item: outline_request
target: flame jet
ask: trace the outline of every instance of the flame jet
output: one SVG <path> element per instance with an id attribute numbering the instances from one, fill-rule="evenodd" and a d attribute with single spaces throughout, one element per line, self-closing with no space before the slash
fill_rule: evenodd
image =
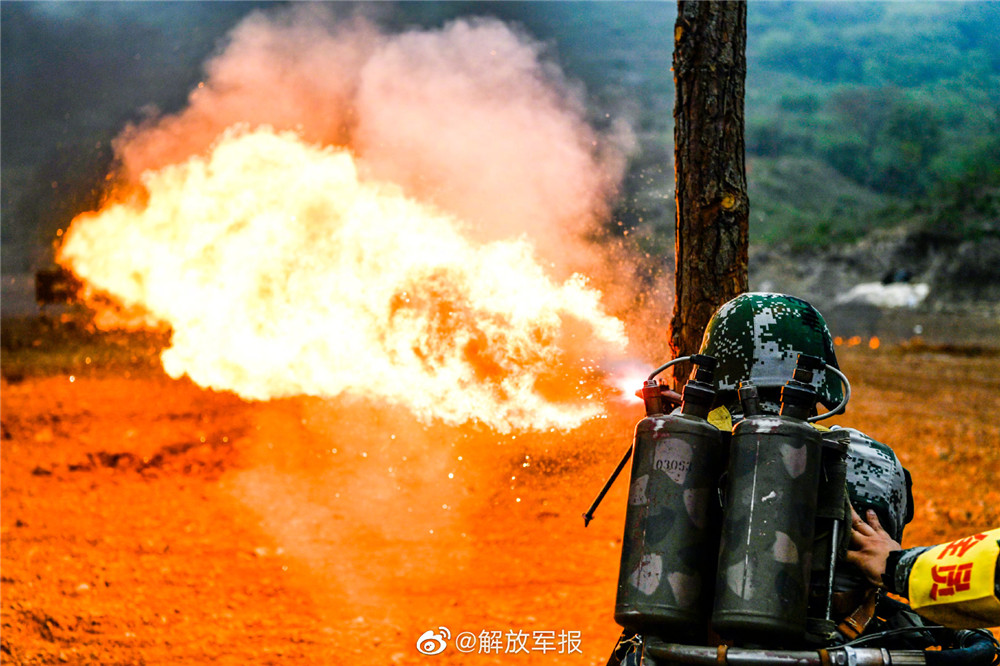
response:
<path id="1" fill-rule="evenodd" d="M 226 131 L 208 155 L 144 173 L 142 195 L 78 217 L 60 249 L 60 261 L 93 288 L 109 293 L 126 306 L 147 311 L 146 324 L 166 323 L 173 331 L 171 346 L 162 353 L 163 368 L 174 378 L 185 374 L 201 386 L 234 391 L 249 400 L 296 395 L 366 395 L 407 407 L 420 418 L 454 424 L 477 420 L 497 430 L 571 428 L 603 411 L 599 403 L 586 399 L 588 373 L 577 369 L 580 359 L 612 352 L 626 345 L 623 323 L 602 311 L 599 293 L 578 274 L 559 284 L 545 274 L 526 239 L 473 243 L 456 218 L 407 197 L 393 184 L 360 179 L 352 155 L 346 150 L 307 144 L 296 133 L 243 127 Z"/>

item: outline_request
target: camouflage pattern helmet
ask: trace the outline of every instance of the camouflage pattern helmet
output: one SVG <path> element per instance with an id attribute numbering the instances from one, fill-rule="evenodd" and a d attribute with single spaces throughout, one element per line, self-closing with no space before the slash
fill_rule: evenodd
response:
<path id="1" fill-rule="evenodd" d="M 760 388 L 781 387 L 792 378 L 799 353 L 820 357 L 829 365 L 839 368 L 828 328 L 821 314 L 806 301 L 787 295 L 772 293 L 745 293 L 722 305 L 713 316 L 706 328 L 700 353 L 716 357 L 715 386 L 720 395 L 736 391 L 741 381 L 751 381 Z M 820 401 L 829 409 L 843 400 L 843 390 L 839 377 L 827 369 L 815 375 L 813 383 Z"/>

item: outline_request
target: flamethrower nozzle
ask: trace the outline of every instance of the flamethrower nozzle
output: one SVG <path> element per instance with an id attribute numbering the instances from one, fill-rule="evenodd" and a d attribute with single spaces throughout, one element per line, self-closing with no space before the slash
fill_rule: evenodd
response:
<path id="1" fill-rule="evenodd" d="M 643 398 L 648 416 L 663 413 L 665 407 L 664 403 L 678 404 L 680 396 L 660 385 L 655 379 L 660 372 L 678 363 L 686 361 L 693 361 L 698 368 L 698 372 L 708 371 L 707 383 L 711 383 L 716 361 L 712 356 L 697 355 L 678 357 L 657 368 L 651 373 L 643 384 L 643 388 L 636 392 L 637 396 Z M 597 508 L 631 457 L 633 449 L 631 444 L 606 482 L 588 510 L 583 515 L 585 527 L 590 523 Z"/>

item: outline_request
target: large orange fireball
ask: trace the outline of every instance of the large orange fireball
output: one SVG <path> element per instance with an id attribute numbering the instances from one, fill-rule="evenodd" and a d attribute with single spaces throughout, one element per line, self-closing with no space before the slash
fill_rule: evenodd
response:
<path id="1" fill-rule="evenodd" d="M 420 417 L 454 423 L 479 420 L 498 430 L 570 428 L 600 413 L 601 405 L 582 393 L 587 379 L 572 367 L 626 345 L 623 324 L 602 310 L 600 296 L 579 274 L 560 284 L 545 275 L 526 239 L 472 244 L 457 219 L 404 196 L 397 186 L 360 179 L 350 152 L 306 144 L 296 133 L 242 127 L 226 131 L 207 155 L 143 174 L 144 196 L 77 217 L 66 235 L 59 259 L 88 284 L 172 327 L 172 341 L 161 357 L 166 371 L 175 378 L 185 374 L 202 386 L 233 391 L 250 400 L 292 395 L 335 396 L 346 393 L 379 398 L 407 407 Z"/>

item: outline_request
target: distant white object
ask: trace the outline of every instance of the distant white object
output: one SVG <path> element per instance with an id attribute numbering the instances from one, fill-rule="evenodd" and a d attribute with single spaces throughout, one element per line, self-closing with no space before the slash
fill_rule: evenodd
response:
<path id="1" fill-rule="evenodd" d="M 838 296 L 835 300 L 835 304 L 864 303 L 886 308 L 915 307 L 926 298 L 930 290 L 929 284 L 923 283 L 901 283 L 883 284 L 879 282 L 860 283 L 846 293 Z"/>

